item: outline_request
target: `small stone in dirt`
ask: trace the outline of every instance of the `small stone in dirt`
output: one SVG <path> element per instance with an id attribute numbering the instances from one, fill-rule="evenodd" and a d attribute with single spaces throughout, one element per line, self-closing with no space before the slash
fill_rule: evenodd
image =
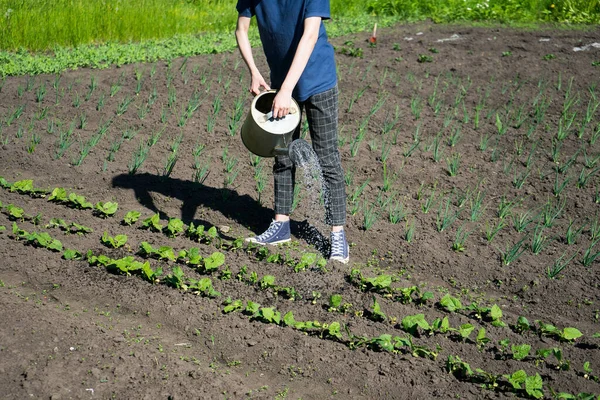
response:
<path id="1" fill-rule="evenodd" d="M 248 341 L 247 344 L 250 347 L 252 347 L 258 344 L 258 342 L 254 340 L 250 340 L 252 341 Z"/>
<path id="2" fill-rule="evenodd" d="M 224 225 L 219 227 L 219 231 L 223 233 L 227 233 L 230 232 L 231 228 L 228 226 Z"/>

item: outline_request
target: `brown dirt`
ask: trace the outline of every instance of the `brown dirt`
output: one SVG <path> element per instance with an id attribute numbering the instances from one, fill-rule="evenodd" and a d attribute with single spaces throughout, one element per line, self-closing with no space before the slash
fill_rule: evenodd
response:
<path id="1" fill-rule="evenodd" d="M 341 147 L 344 167 L 349 175 L 349 197 L 364 181 L 369 180 L 358 202 L 363 209 L 350 216 L 347 231 L 352 244 L 350 266 L 335 264 L 296 273 L 291 266 L 257 260 L 256 251 L 224 251 L 233 279 L 221 280 L 213 273 L 212 282 L 222 296 L 214 300 L 133 276 L 118 275 L 83 261 L 65 261 L 56 253 L 15 240 L 7 213 L 0 214 L 0 226 L 1 281 L 0 388 L 4 399 L 41 398 L 63 399 L 112 398 L 396 398 L 400 399 L 528 397 L 524 390 L 511 390 L 504 378 L 493 388 L 447 373 L 446 361 L 450 355 L 497 375 L 521 370 L 542 376 L 546 398 L 555 392 L 600 393 L 596 381 L 584 377 L 583 364 L 589 360 L 596 376 L 600 367 L 599 338 L 599 259 L 586 268 L 579 262 L 592 242 L 591 221 L 597 220 L 599 172 L 582 189 L 575 186 L 586 161 L 599 156 L 599 141 L 589 144 L 600 115 L 597 111 L 579 139 L 577 135 L 591 95 L 599 82 L 598 49 L 576 52 L 572 48 L 597 41 L 600 31 L 550 30 L 534 31 L 421 24 L 382 29 L 376 49 L 367 47 L 367 33 L 336 39 L 341 95 Z M 151 65 L 142 64 L 104 70 L 79 70 L 62 74 L 57 99 L 53 76 L 7 78 L 0 92 L 1 129 L 7 141 L 0 152 L 0 174 L 10 182 L 32 178 L 37 188 L 64 187 L 93 201 L 118 201 L 117 216 L 105 219 L 46 200 L 0 190 L 0 202 L 20 206 L 30 215 L 42 214 L 40 225 L 16 221 L 26 231 L 47 231 L 67 247 L 118 258 L 137 251 L 142 240 L 183 250 L 197 245 L 205 256 L 217 250 L 215 244 L 195 244 L 183 235 L 175 238 L 141 229 L 141 221 L 158 211 L 163 219 L 178 217 L 187 223 L 231 228 L 221 236 L 229 240 L 263 230 L 269 223 L 272 186 L 269 173 L 263 203 L 259 203 L 250 159 L 237 134 L 229 137 L 226 126 L 236 98 L 245 93 L 248 77 L 237 53 L 188 58 L 184 79 L 181 59 L 156 63 L 156 74 L 150 78 Z M 525 235 L 515 231 L 511 218 L 490 244 L 485 237 L 486 225 L 498 223 L 497 210 L 502 196 L 516 203 L 513 215 L 529 210 L 536 216 L 547 201 L 554 202 L 555 168 L 561 168 L 582 146 L 571 167 L 559 179 L 571 178 L 561 196 L 565 209 L 553 225 L 543 231 L 549 243 L 537 256 L 528 248 L 514 263 L 504 266 L 499 253 Z M 406 316 L 422 313 L 429 322 L 448 315 L 451 328 L 470 322 L 476 329 L 465 342 L 453 334 L 417 335 L 413 342 L 439 354 L 435 357 L 415 357 L 405 350 L 393 354 L 363 345 L 351 350 L 349 332 L 371 338 L 387 333 L 405 338 L 399 322 Z M 341 322 L 343 335 L 340 341 L 253 319 L 241 313 L 222 313 L 225 298 L 251 300 L 284 312 L 292 310 L 297 321 Z M 432 301 L 402 303 L 372 292 L 362 292 L 349 278 L 351 268 L 359 268 L 366 278 L 384 273 L 394 275 L 398 287 L 417 286 L 434 294 Z M 370 230 L 363 229 L 364 208 L 376 203 L 379 194 L 402 201 L 416 227 L 414 241 L 405 241 L 405 222 L 391 224 L 384 210 Z M 519 334 L 512 327 L 520 316 L 563 327 L 576 327 L 585 335 L 572 345 L 532 331 Z M 437 305 L 446 292 L 460 298 L 463 305 L 500 306 L 507 327 L 496 327 L 468 310 L 450 314 Z M 272 273 L 280 286 L 292 286 L 304 297 L 294 301 L 235 279 L 243 265 L 260 277 Z M 578 114 L 555 164 L 551 158 L 552 139 L 558 128 L 566 97 L 579 99 L 572 108 Z M 63 132 L 84 113 L 88 126 L 74 129 L 76 141 L 61 159 L 54 158 L 59 133 L 47 133 L 50 121 L 58 121 Z M 166 128 L 137 174 L 128 175 L 128 165 L 138 144 L 162 128 Z M 114 118 L 108 132 L 79 167 L 71 165 L 81 147 L 109 118 Z M 204 184 L 193 183 L 193 149 L 197 141 L 206 145 L 200 162 L 211 160 L 211 170 Z M 52 217 L 92 227 L 93 234 L 69 235 L 44 227 Z M 458 208 L 458 194 L 484 192 L 485 213 L 475 222 L 470 221 L 470 201 Z M 381 147 L 396 134 L 398 142 L 391 146 L 386 168 L 397 176 L 389 193 L 383 193 Z M 435 219 L 446 198 L 451 198 L 449 209 L 460 212 L 457 222 L 438 233 Z M 273 251 L 294 259 L 316 249 L 298 233 L 297 242 Z M 367 134 L 353 158 L 351 142 L 381 94 L 386 100 L 366 125 Z M 239 175 L 231 186 L 224 187 L 223 149 L 238 160 Z M 563 253 L 579 253 L 556 280 L 547 278 L 546 269 Z M 99 242 L 103 232 L 129 235 L 128 247 L 121 251 L 110 250 Z M 195 88 L 201 95 L 201 105 L 183 129 L 176 125 Z M 124 141 L 113 162 L 106 161 L 110 146 L 128 126 L 140 130 L 134 139 Z M 512 122 L 503 136 L 497 136 L 496 113 L 506 126 L 506 109 L 513 118 L 522 104 L 525 120 L 519 129 Z M 184 134 L 176 165 L 169 177 L 162 173 L 175 136 Z M 498 341 L 532 345 L 530 356 L 518 362 Z M 534 124 L 533 103 L 540 90 L 551 102 L 541 123 Z M 559 347 L 571 367 L 561 371 L 553 355 L 541 361 L 536 350 Z M 326 311 L 329 295 L 338 293 L 353 307 L 345 314 Z M 309 205 L 301 203 L 293 216 L 296 233 L 311 222 Z M 524 171 L 530 148 L 537 142 L 532 170 L 520 190 L 511 182 Z M 578 227 L 590 220 L 574 246 L 563 242 L 570 219 Z M 453 252 L 451 245 L 462 224 L 470 233 L 463 252 Z M 208 134 L 207 123 L 216 95 L 223 99 L 214 130 Z M 374 296 L 389 319 L 383 323 L 368 319 Z M 143 121 L 137 113 L 155 88 L 159 97 Z M 143 217 L 131 227 L 118 224 L 128 210 L 139 210 Z M 172 111 L 168 109 L 168 64 L 178 99 Z M 459 175 L 449 176 L 445 159 L 460 153 Z M 481 111 L 479 128 L 474 130 L 475 107 L 487 90 L 489 98 Z M 492 341 L 479 350 L 473 340 L 482 326 Z M 443 100 L 438 115 L 428 103 L 438 77 L 437 98 Z M 436 164 L 431 145 L 440 132 L 443 154 Z M 410 157 L 405 156 L 418 126 L 422 142 Z M 341 48 L 361 47 L 364 58 L 341 55 Z M 135 95 L 135 70 L 143 71 L 144 82 L 139 97 Z M 427 214 L 421 208 L 435 186 L 436 203 Z M 117 106 L 128 96 L 134 99 L 126 113 L 116 116 Z M 397 108 L 401 116 L 388 134 L 381 134 L 385 121 L 391 122 Z M 8 126 L 6 120 L 20 104 L 25 106 L 23 115 Z M 453 148 L 447 145 L 450 134 L 460 126 L 461 138 Z M 99 84 L 89 100 L 84 99 L 93 75 Z M 452 110 L 463 87 L 468 120 L 464 120 L 462 101 Z M 33 152 L 26 151 L 33 133 L 42 139 Z M 111 98 L 109 89 L 122 76 L 122 89 Z M 419 98 L 423 109 L 418 120 L 410 110 Z M 162 265 L 167 274 L 175 264 L 151 260 L 152 267 Z M 37 104 L 36 91 L 45 84 L 47 95 Z M 489 148 L 480 151 L 480 138 L 489 134 Z M 181 266 L 188 277 L 203 276 L 188 266 Z M 432 63 L 417 63 L 420 54 L 432 57 Z M 353 96 L 368 87 L 348 112 Z M 168 110 L 168 122 L 161 123 L 161 109 Z M 95 108 L 104 93 L 105 105 L 100 112 Z M 522 143 L 524 151 L 517 156 L 515 146 Z M 438 42 L 457 34 L 458 40 Z M 46 118 L 35 117 L 45 107 Z M 271 160 L 261 161 L 267 171 Z"/>

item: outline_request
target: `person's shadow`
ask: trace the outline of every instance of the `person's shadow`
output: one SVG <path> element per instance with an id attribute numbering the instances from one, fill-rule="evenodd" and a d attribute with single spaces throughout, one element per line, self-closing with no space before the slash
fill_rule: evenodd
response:
<path id="1" fill-rule="evenodd" d="M 115 176 L 112 180 L 112 186 L 134 190 L 135 196 L 141 205 L 159 214 L 162 219 L 166 219 L 170 217 L 157 207 L 152 198 L 151 192 L 159 193 L 171 197 L 179 199 L 182 203 L 180 219 L 186 224 L 194 223 L 209 227 L 214 225 L 209 221 L 196 219 L 195 215 L 199 207 L 207 207 L 220 212 L 227 218 L 234 221 L 256 233 L 261 233 L 267 228 L 273 216 L 273 212 L 248 195 L 239 195 L 237 191 L 226 188 L 216 188 L 193 182 L 169 177 L 159 176 L 147 173 L 139 174 L 123 174 Z M 326 254 L 329 250 L 329 241 L 319 232 L 306 221 L 298 222 L 292 221 L 291 227 L 295 236 L 306 241 L 317 248 L 321 253 Z"/>
<path id="2" fill-rule="evenodd" d="M 200 183 L 146 173 L 139 174 L 123 174 L 115 176 L 112 180 L 112 187 L 132 189 L 141 205 L 159 214 L 161 218 L 166 219 L 174 216 L 168 216 L 157 207 L 151 196 L 151 192 L 159 193 L 171 197 L 179 199 L 182 203 L 181 210 L 181 220 L 186 224 L 194 223 L 209 226 L 214 225 L 208 221 L 196 219 L 195 215 L 199 207 L 207 207 L 220 212 L 227 218 L 233 220 L 254 231 L 261 230 L 271 219 L 272 211 L 263 206 L 259 202 L 247 195 L 240 195 L 234 190 L 226 188 L 214 188 Z"/>

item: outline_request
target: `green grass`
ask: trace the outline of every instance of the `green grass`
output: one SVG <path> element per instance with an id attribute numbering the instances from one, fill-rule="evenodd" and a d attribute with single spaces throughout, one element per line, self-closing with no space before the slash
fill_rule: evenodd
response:
<path id="1" fill-rule="evenodd" d="M 237 18 L 236 0 L 0 0 L 0 49 L 13 51 L 22 48 L 33 50 L 46 50 L 57 46 L 74 47 L 87 44 L 113 42 L 126 42 L 166 38 L 176 35 L 196 34 L 202 32 L 232 32 Z M 477 21 L 514 22 L 528 23 L 537 22 L 559 22 L 595 24 L 600 22 L 600 0 L 378 0 L 331 0 L 331 13 L 334 18 L 368 19 L 369 16 L 392 17 L 397 20 L 415 21 L 429 18 L 436 22 Z"/>
<path id="2" fill-rule="evenodd" d="M 180 34 L 189 34 L 207 31 L 218 31 L 231 30 L 235 25 L 235 2 L 219 0 L 132 0 L 128 1 L 110 0 L 0 0 L 0 49 L 13 50 L 23 47 L 32 50 L 42 50 L 51 48 L 57 45 L 71 47 L 86 44 L 114 41 L 126 42 L 147 39 L 165 38 Z"/>
<path id="3" fill-rule="evenodd" d="M 555 22 L 565 22 L 573 24 L 592 24 L 600 22 L 600 0 L 418 0 L 372 0 L 367 2 L 367 11 L 379 15 L 394 15 L 406 20 L 422 20 L 430 17 L 434 22 L 479 21 L 533 23 L 542 21 Z"/>
<path id="4" fill-rule="evenodd" d="M 237 17 L 236 0 L 77 0 L 0 0 L 0 76 L 48 73 L 57 73 L 67 69 L 83 67 L 102 68 L 109 66 L 234 50 L 236 46 L 233 34 Z M 370 31 L 376 22 L 381 28 L 400 21 L 414 21 L 430 19 L 436 22 L 446 22 L 535 24 L 550 22 L 568 22 L 564 26 L 600 23 L 600 0 L 479 0 L 422 0 L 331 0 L 331 12 L 333 19 L 327 23 L 328 34 L 332 37 L 360 31 Z M 254 25 L 251 32 L 251 43 L 259 45 L 258 35 Z"/>

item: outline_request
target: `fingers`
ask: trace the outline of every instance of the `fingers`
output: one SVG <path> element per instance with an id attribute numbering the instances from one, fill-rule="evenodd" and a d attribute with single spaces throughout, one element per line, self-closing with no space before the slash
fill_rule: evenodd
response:
<path id="1" fill-rule="evenodd" d="M 270 86 L 269 86 L 261 75 L 256 75 L 258 76 L 252 76 L 251 85 L 248 90 L 254 96 L 255 96 L 261 93 L 261 87 L 262 87 L 266 90 L 270 90 Z"/>
<path id="2" fill-rule="evenodd" d="M 290 112 L 291 100 L 291 96 L 283 96 L 280 92 L 275 98 L 273 102 L 272 112 L 274 118 L 282 118 L 289 114 Z"/>

